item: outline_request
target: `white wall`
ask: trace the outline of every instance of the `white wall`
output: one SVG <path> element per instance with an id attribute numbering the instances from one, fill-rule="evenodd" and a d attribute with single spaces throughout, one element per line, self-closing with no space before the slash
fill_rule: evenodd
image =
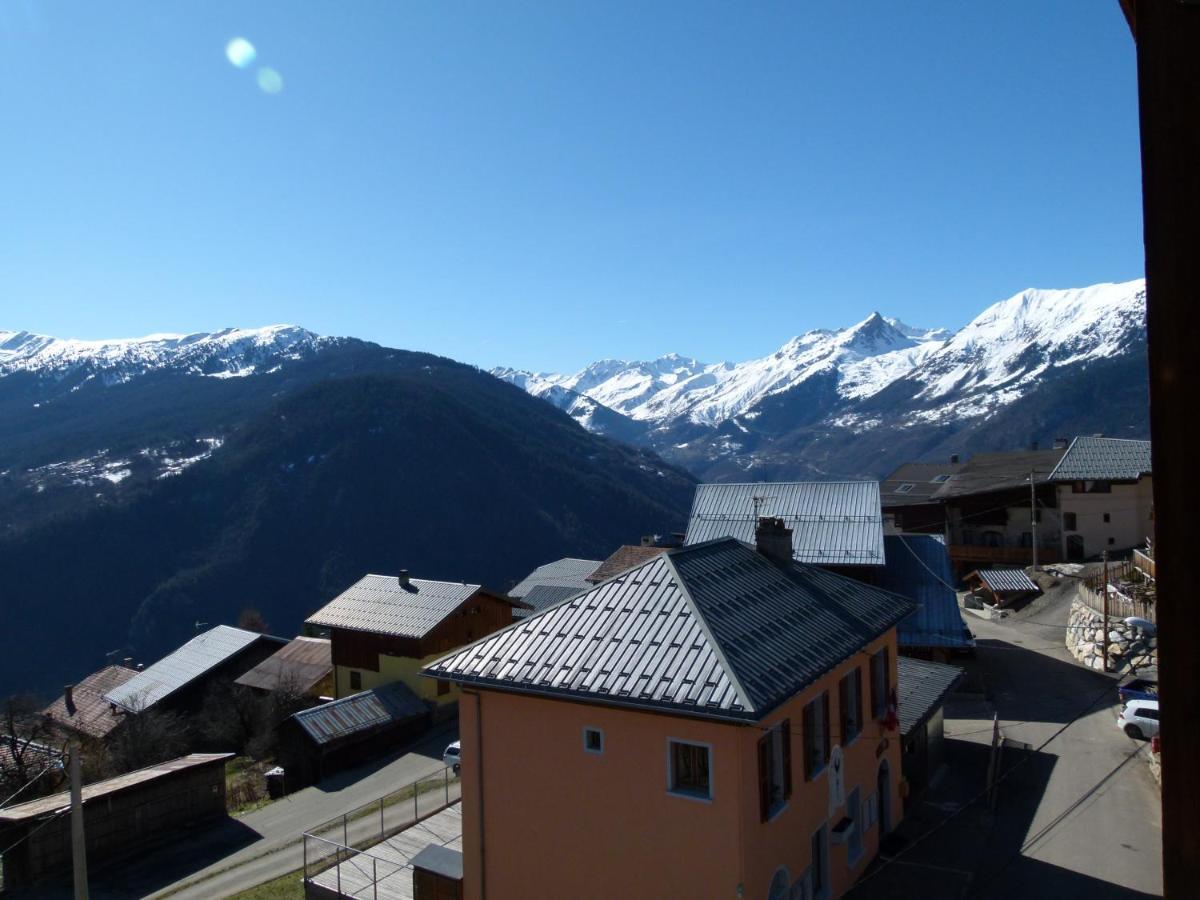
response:
<path id="1" fill-rule="evenodd" d="M 1062 540 L 1062 551 L 1066 559 L 1068 537 L 1074 533 L 1083 536 L 1085 557 L 1096 556 L 1106 549 L 1113 551 L 1143 546 L 1147 538 L 1153 536 L 1152 501 L 1152 478 L 1146 475 L 1135 484 L 1112 484 L 1111 493 L 1074 493 L 1070 484 L 1058 486 L 1059 509 L 1061 514 L 1075 513 L 1077 528 L 1073 531 L 1068 530 L 1064 521 Z M 1110 521 L 1103 521 L 1106 513 Z"/>

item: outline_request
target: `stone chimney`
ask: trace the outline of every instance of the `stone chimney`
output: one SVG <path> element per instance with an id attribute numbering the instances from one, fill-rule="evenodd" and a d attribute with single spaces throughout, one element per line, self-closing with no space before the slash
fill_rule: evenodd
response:
<path id="1" fill-rule="evenodd" d="M 950 464 L 959 464 L 959 454 L 952 454 L 950 457 Z"/>
<path id="2" fill-rule="evenodd" d="M 1064 437 L 1055 437 L 1053 445 L 1053 449 L 1066 449 L 1069 445 L 1069 440 Z"/>
<path id="3" fill-rule="evenodd" d="M 76 709 L 73 698 L 73 685 L 65 685 L 63 691 L 65 705 L 68 715 L 75 715 Z"/>
<path id="4" fill-rule="evenodd" d="M 756 548 L 759 553 L 777 563 L 787 563 L 793 560 L 792 530 L 787 527 L 782 519 L 774 517 L 760 517 L 757 521 L 755 537 Z"/>
<path id="5" fill-rule="evenodd" d="M 129 669 L 134 669 L 133 661 L 133 657 L 126 657 L 123 661 L 123 667 Z"/>
<path id="6" fill-rule="evenodd" d="M 410 583 L 410 575 L 408 569 L 400 569 L 398 576 L 398 583 L 402 586 L 407 587 Z"/>

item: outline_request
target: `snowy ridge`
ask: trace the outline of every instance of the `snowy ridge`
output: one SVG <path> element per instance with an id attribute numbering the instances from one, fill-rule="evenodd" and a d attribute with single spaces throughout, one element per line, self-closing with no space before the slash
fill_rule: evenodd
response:
<path id="1" fill-rule="evenodd" d="M 856 430 L 879 424 L 878 416 L 856 416 L 852 407 L 905 380 L 913 386 L 911 421 L 940 422 L 981 417 L 1020 398 L 1048 370 L 1118 355 L 1144 330 L 1145 280 L 1138 280 L 1066 290 L 1027 290 L 991 306 L 955 334 L 945 329 L 916 328 L 877 312 L 851 327 L 839 330 L 813 330 L 793 338 L 771 355 L 746 362 L 705 364 L 674 354 L 646 362 L 602 360 L 571 376 L 499 368 L 492 373 L 566 409 L 556 391 L 565 388 L 629 418 L 662 428 L 679 422 L 712 427 L 739 419 L 751 422 L 758 414 L 755 408 L 765 398 L 791 390 L 818 376 L 831 379 L 846 411 L 831 423 Z"/>
<path id="2" fill-rule="evenodd" d="M 61 339 L 25 332 L 0 331 L 0 376 L 22 371 L 59 377 L 77 373 L 112 383 L 126 381 L 137 375 L 164 368 L 180 368 L 191 374 L 219 377 L 239 377 L 253 373 L 259 364 L 277 358 L 295 358 L 299 355 L 317 349 L 329 340 L 293 325 L 276 325 L 253 329 L 230 328 L 211 333 L 177 334 L 154 334 L 139 338 L 100 340 Z"/>

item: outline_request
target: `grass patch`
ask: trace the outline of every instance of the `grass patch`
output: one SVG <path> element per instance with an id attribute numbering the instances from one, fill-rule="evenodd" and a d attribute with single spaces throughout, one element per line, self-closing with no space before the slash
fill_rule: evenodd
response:
<path id="1" fill-rule="evenodd" d="M 304 897 L 302 871 L 299 869 L 257 886 L 233 895 L 231 900 L 292 900 Z"/>

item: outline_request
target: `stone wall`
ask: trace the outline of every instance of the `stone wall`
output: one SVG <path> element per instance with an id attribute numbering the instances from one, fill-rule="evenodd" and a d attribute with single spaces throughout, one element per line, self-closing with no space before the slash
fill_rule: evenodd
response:
<path id="1" fill-rule="evenodd" d="M 1067 648 L 1077 660 L 1093 669 L 1103 670 L 1104 643 L 1108 644 L 1109 662 L 1107 671 L 1127 673 L 1157 665 L 1157 639 L 1138 628 L 1126 625 L 1122 619 L 1110 615 L 1107 635 L 1104 631 L 1103 616 L 1076 598 L 1072 601 L 1065 641 Z M 1081 585 L 1079 590 L 1087 590 Z"/>

